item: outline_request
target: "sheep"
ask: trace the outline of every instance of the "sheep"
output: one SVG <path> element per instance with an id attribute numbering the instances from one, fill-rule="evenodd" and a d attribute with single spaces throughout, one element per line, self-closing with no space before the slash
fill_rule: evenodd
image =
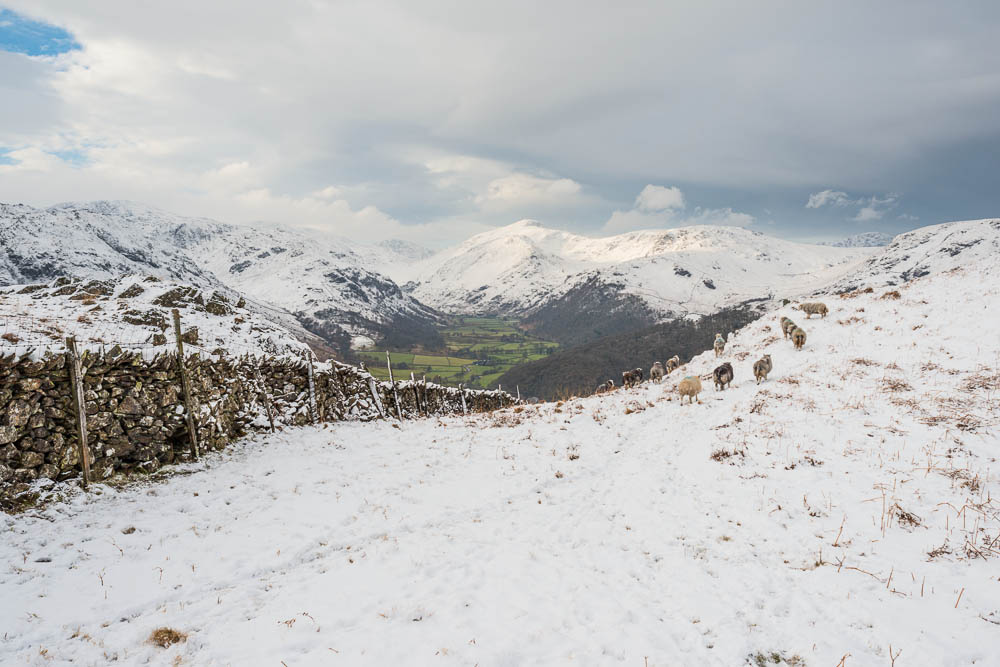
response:
<path id="1" fill-rule="evenodd" d="M 649 377 L 651 381 L 658 383 L 661 381 L 665 374 L 664 368 L 661 362 L 657 361 L 652 365 L 649 373 Z"/>
<path id="2" fill-rule="evenodd" d="M 785 318 L 787 320 L 783 323 L 782 328 L 784 335 L 786 339 L 791 337 L 791 332 L 795 329 L 797 325 L 790 319 Z"/>
<path id="3" fill-rule="evenodd" d="M 677 368 L 681 365 L 680 363 L 679 356 L 675 355 L 667 361 L 666 368 L 667 375 Z"/>
<path id="4" fill-rule="evenodd" d="M 694 399 L 700 404 L 701 402 L 698 396 L 702 390 L 702 385 L 699 376 L 687 376 L 678 384 L 678 392 L 683 403 L 683 397 L 687 396 L 689 399 L 689 405 Z"/>
<path id="5" fill-rule="evenodd" d="M 614 390 L 615 386 L 613 380 L 609 379 L 604 383 L 600 384 L 597 388 L 595 392 L 597 394 L 601 394 L 609 392 Z"/>
<path id="6" fill-rule="evenodd" d="M 763 357 L 755 362 L 753 366 L 753 372 L 758 384 L 763 380 L 767 379 L 768 374 L 772 371 L 773 367 L 770 355 L 764 355 Z"/>
<path id="7" fill-rule="evenodd" d="M 715 353 L 716 359 L 723 354 L 725 347 L 725 342 L 721 334 L 717 333 L 713 346 Z"/>
<path id="8" fill-rule="evenodd" d="M 804 303 L 800 305 L 799 309 L 807 314 L 807 319 L 809 319 L 812 314 L 820 314 L 823 319 L 828 312 L 827 306 L 824 303 L 818 302 L 813 303 Z"/>
<path id="9" fill-rule="evenodd" d="M 643 372 L 641 368 L 636 368 L 629 371 L 624 371 L 622 374 L 622 385 L 627 388 L 634 386 L 642 382 Z"/>
<path id="10" fill-rule="evenodd" d="M 732 382 L 734 375 L 733 367 L 730 363 L 726 362 L 716 368 L 713 373 L 716 390 L 725 390 L 726 386 Z"/>
<path id="11" fill-rule="evenodd" d="M 792 339 L 795 349 L 802 349 L 806 341 L 806 334 L 804 330 L 796 326 L 792 333 Z"/>

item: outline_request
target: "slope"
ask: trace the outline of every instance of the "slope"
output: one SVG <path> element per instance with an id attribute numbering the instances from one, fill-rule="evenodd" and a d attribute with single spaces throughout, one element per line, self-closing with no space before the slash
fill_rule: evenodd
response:
<path id="1" fill-rule="evenodd" d="M 957 665 L 1000 663 L 1000 523 L 996 463 L 999 440 L 1000 339 L 985 334 L 999 323 L 988 306 L 1000 297 L 1000 269 L 987 258 L 888 289 L 829 299 L 829 317 L 807 321 L 789 306 L 737 331 L 725 353 L 736 369 L 735 385 L 723 393 L 707 388 L 700 404 L 680 406 L 673 391 L 679 375 L 709 373 L 717 362 L 711 353 L 699 355 L 666 382 L 563 403 L 516 407 L 475 418 L 360 424 L 289 431 L 210 456 L 169 481 L 86 496 L 63 489 L 65 500 L 25 515 L 0 518 L 5 534 L 0 556 L 10 567 L 0 571 L 1 660 L 26 664 L 65 662 L 231 663 L 472 664 L 816 665 L 887 664 L 903 650 L 898 664 Z M 809 331 L 805 350 L 795 352 L 776 329 L 780 315 L 792 316 Z M 187 640 L 161 650 L 145 640 L 162 625 L 184 632 Z M 750 365 L 767 352 L 776 366 L 764 384 L 753 383 Z"/>
<path id="2" fill-rule="evenodd" d="M 211 289 L 227 288 L 242 293 L 263 313 L 286 321 L 292 318 L 346 354 L 352 337 L 400 339 L 404 344 L 442 345 L 434 326 L 440 316 L 402 292 L 393 281 L 365 267 L 379 256 L 386 262 L 393 249 L 366 249 L 364 258 L 352 251 L 351 243 L 331 236 L 313 235 L 282 227 L 257 227 L 229 225 L 201 218 L 187 218 L 133 202 L 66 203 L 46 209 L 0 203 L 0 285 L 47 281 L 62 276 L 103 280 L 126 274 L 142 273 Z"/>
<path id="3" fill-rule="evenodd" d="M 513 314 L 539 318 L 548 306 L 568 295 L 578 303 L 582 300 L 574 291 L 600 291 L 603 295 L 591 310 L 595 313 L 614 309 L 616 302 L 636 298 L 651 318 L 705 313 L 752 299 L 771 296 L 797 297 L 852 271 L 873 250 L 861 248 L 843 249 L 791 242 L 739 228 L 704 226 L 634 232 L 606 238 L 589 238 L 543 227 L 533 221 L 521 222 L 480 234 L 425 261 L 420 277 L 411 285 L 413 296 L 439 309 L 459 313 Z M 567 310 L 554 307 L 555 316 Z"/>

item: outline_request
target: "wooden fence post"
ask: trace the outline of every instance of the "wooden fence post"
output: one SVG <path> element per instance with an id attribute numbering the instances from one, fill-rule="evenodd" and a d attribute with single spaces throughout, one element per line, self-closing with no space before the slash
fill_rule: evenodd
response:
<path id="1" fill-rule="evenodd" d="M 415 379 L 415 374 L 411 371 L 411 387 L 413 391 L 415 402 L 416 408 L 418 415 L 423 412 L 421 404 L 419 391 Z"/>
<path id="2" fill-rule="evenodd" d="M 502 408 L 503 406 L 503 396 L 502 385 L 498 384 L 498 395 L 499 407 Z"/>
<path id="3" fill-rule="evenodd" d="M 259 368 L 255 365 L 254 369 L 256 381 L 260 387 L 266 412 L 270 427 L 271 432 L 274 433 L 275 429 L 272 409 L 270 399 L 266 387 L 263 382 L 262 377 L 259 372 Z"/>
<path id="4" fill-rule="evenodd" d="M 426 375 L 422 375 L 422 392 L 423 408 L 425 416 L 430 414 L 430 408 L 427 397 L 427 384 Z"/>
<path id="5" fill-rule="evenodd" d="M 382 418 L 385 418 L 385 413 L 383 405 L 377 389 L 375 378 L 369 373 L 368 383 L 369 389 L 379 413 Z"/>
<path id="6" fill-rule="evenodd" d="M 462 405 L 463 415 L 467 414 L 467 407 L 466 403 L 465 394 L 464 384 L 459 383 L 459 387 L 461 400 Z"/>
<path id="7" fill-rule="evenodd" d="M 398 420 L 402 422 L 401 408 L 396 385 L 392 372 L 390 355 L 389 351 L 386 351 L 388 374 L 389 372 L 389 380 L 392 387 L 394 401 Z"/>
<path id="8" fill-rule="evenodd" d="M 520 403 L 521 399 L 519 389 L 519 385 L 516 385 L 516 394 L 517 402 Z"/>
<path id="9" fill-rule="evenodd" d="M 179 311 L 175 307 L 172 311 L 178 356 L 178 366 L 181 377 L 184 403 L 185 403 L 186 421 L 190 436 L 190 450 L 193 459 L 198 459 L 199 453 L 196 425 L 190 381 L 186 369 Z"/>
<path id="10" fill-rule="evenodd" d="M 345 419 L 347 415 L 348 400 L 347 397 L 346 388 L 340 375 L 338 366 L 333 359 L 329 361 L 331 371 L 334 377 L 337 390 L 340 396 L 339 402 L 341 406 L 341 419 Z"/>
<path id="11" fill-rule="evenodd" d="M 315 386 L 313 372 L 312 352 L 309 348 L 303 355 L 307 368 L 309 400 L 309 410 L 311 423 L 315 424 L 317 421 L 317 405 L 315 393 Z"/>
<path id="12" fill-rule="evenodd" d="M 90 480 L 90 457 L 87 440 L 86 415 L 85 404 L 82 381 L 82 369 L 74 337 L 66 337 L 67 357 L 73 402 L 77 415 L 78 437 L 79 455 L 83 481 L 83 488 L 87 490 Z"/>

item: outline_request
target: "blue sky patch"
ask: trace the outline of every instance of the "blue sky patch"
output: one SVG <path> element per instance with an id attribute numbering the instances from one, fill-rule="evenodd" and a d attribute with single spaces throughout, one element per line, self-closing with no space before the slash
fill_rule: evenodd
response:
<path id="1" fill-rule="evenodd" d="M 9 154 L 10 150 L 0 147 L 0 165 L 11 165 L 16 163 L 17 161 L 12 158 Z"/>
<path id="2" fill-rule="evenodd" d="M 10 10 L 0 8 L 0 50 L 34 56 L 52 56 L 82 47 L 69 32 L 56 26 L 27 18 Z"/>

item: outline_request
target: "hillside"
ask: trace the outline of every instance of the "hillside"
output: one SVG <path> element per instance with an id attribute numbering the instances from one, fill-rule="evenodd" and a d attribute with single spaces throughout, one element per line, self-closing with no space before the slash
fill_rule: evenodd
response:
<path id="1" fill-rule="evenodd" d="M 866 232 L 859 234 L 850 236 L 840 240 L 831 242 L 821 242 L 820 245 L 828 245 L 834 247 L 854 248 L 859 247 L 882 247 L 890 244 L 894 237 L 888 234 L 880 232 Z"/>
<path id="2" fill-rule="evenodd" d="M 66 337 L 74 336 L 79 349 L 110 349 L 116 345 L 129 350 L 140 349 L 152 353 L 176 350 L 172 309 L 179 309 L 188 350 L 236 356 L 246 354 L 270 356 L 291 355 L 300 356 L 308 349 L 303 339 L 322 351 L 322 343 L 300 328 L 286 328 L 251 308 L 238 294 L 206 290 L 168 280 L 132 275 L 113 279 L 83 281 L 60 278 L 52 282 L 0 289 L 0 354 L 32 352 L 37 355 L 63 349 Z"/>
<path id="3" fill-rule="evenodd" d="M 633 232 L 605 238 L 592 238 L 545 228 L 533 221 L 524 221 L 474 236 L 456 247 L 436 254 L 419 267 L 419 277 L 407 287 L 417 299 L 440 310 L 459 313 L 502 313 L 535 318 L 535 325 L 564 330 L 567 308 L 558 306 L 561 299 L 576 306 L 575 313 L 593 318 L 617 309 L 619 304 L 646 325 L 665 316 L 683 317 L 692 314 L 705 314 L 752 299 L 777 296 L 792 297 L 806 293 L 851 271 L 873 250 L 861 248 L 843 249 L 791 242 L 739 228 L 707 226 Z"/>
<path id="4" fill-rule="evenodd" d="M 179 216 L 134 202 L 69 203 L 42 209 L 0 203 L 0 285 L 45 282 L 60 277 L 103 280 L 126 274 L 151 275 L 207 289 L 230 290 L 243 294 L 264 313 L 272 312 L 279 321 L 292 318 L 346 356 L 352 339 L 388 339 L 393 344 L 439 346 L 443 344 L 434 327 L 440 316 L 404 293 L 392 280 L 365 267 L 390 262 L 392 257 L 409 257 L 420 252 L 412 248 L 387 246 L 361 248 L 363 255 L 354 252 L 353 243 L 330 236 L 317 236 L 282 227 L 257 227 L 230 225 L 206 219 Z"/>
<path id="5" fill-rule="evenodd" d="M 708 380 L 699 404 L 681 405 L 673 389 L 681 375 L 709 373 L 718 362 L 711 352 L 699 355 L 663 383 L 560 403 L 515 407 L 476 417 L 358 424 L 290 430 L 208 456 L 171 479 L 87 495 L 63 486 L 52 490 L 64 499 L 18 516 L 2 516 L 0 591 L 1 658 L 13 663 L 128 661 L 155 664 L 307 664 L 340 661 L 353 664 L 541 664 L 881 665 L 964 665 L 1000 664 L 1000 503 L 996 461 L 1000 445 L 1000 339 L 988 334 L 1000 323 L 989 306 L 1000 298 L 1000 270 L 988 256 L 894 286 L 827 298 L 829 316 L 807 320 L 789 305 L 735 332 L 724 357 L 736 367 L 733 387 L 717 393 Z M 777 330 L 782 314 L 797 320 L 809 333 L 805 349 L 796 352 Z M 186 640 L 162 650 L 145 640 L 160 626 L 183 632 Z M 765 352 L 775 361 L 771 376 L 759 386 L 752 380 L 751 364 Z M 946 266 L 949 255 L 936 252 L 934 265 Z"/>
<path id="6" fill-rule="evenodd" d="M 548 400 L 575 395 L 590 395 L 601 381 L 612 379 L 616 386 L 621 384 L 621 372 L 641 365 L 645 375 L 654 361 L 665 362 L 676 354 L 683 362 L 711 347 L 716 333 L 727 335 L 761 316 L 763 310 L 747 307 L 724 309 L 700 318 L 678 318 L 636 330 L 604 337 L 558 352 L 543 359 L 514 367 L 497 381 L 505 387 L 519 387 L 522 396 L 533 396 Z"/>

